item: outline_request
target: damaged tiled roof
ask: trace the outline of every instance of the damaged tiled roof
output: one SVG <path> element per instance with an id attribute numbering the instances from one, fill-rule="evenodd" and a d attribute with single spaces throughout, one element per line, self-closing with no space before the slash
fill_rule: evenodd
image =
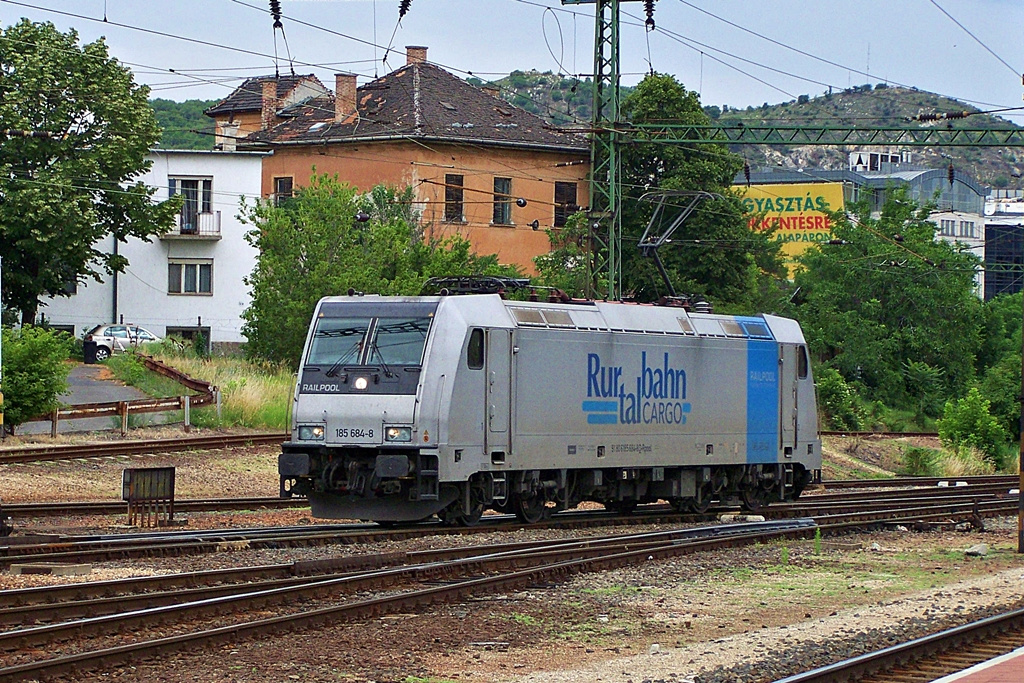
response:
<path id="1" fill-rule="evenodd" d="M 220 114 L 261 111 L 262 105 L 262 84 L 267 81 L 277 81 L 277 98 L 279 102 L 284 102 L 291 91 L 304 81 L 312 81 L 323 88 L 318 79 L 313 75 L 300 75 L 278 76 L 269 75 L 248 78 L 226 98 L 203 112 L 210 117 Z"/>
<path id="2" fill-rule="evenodd" d="M 335 101 L 330 97 L 313 98 L 290 108 L 288 120 L 268 129 L 252 133 L 239 147 L 267 144 L 315 144 L 411 138 L 459 141 L 476 143 L 580 151 L 588 149 L 586 137 L 553 127 L 537 116 L 514 106 L 432 64 L 421 62 L 408 65 L 358 88 L 356 97 L 358 116 L 349 116 L 340 121 L 335 121 Z"/>

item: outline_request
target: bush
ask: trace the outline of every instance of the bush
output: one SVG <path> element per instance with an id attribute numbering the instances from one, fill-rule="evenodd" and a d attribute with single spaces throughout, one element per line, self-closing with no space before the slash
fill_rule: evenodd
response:
<path id="1" fill-rule="evenodd" d="M 831 368 L 826 368 L 818 372 L 815 384 L 818 403 L 824 414 L 826 423 L 831 429 L 856 431 L 862 428 L 865 415 L 857 400 L 857 395 L 838 371 Z"/>
<path id="2" fill-rule="evenodd" d="M 948 447 L 957 452 L 965 448 L 974 448 L 981 452 L 989 462 L 997 464 L 1000 454 L 1008 440 L 1008 434 L 990 412 L 990 401 L 984 398 L 977 388 L 972 388 L 964 398 L 946 403 L 943 412 L 943 416 L 937 423 L 940 440 Z"/>
<path id="3" fill-rule="evenodd" d="M 918 447 L 908 447 L 904 452 L 898 473 L 902 475 L 915 476 L 940 476 L 938 465 L 940 453 L 933 449 Z"/>
<path id="4" fill-rule="evenodd" d="M 37 417 L 50 413 L 61 405 L 59 397 L 68 390 L 67 378 L 71 368 L 66 362 L 72 347 L 72 338 L 66 333 L 28 326 L 18 329 L 2 329 L 3 388 L 4 398 L 1 408 L 4 414 L 4 429 L 13 434 L 15 427 Z"/>

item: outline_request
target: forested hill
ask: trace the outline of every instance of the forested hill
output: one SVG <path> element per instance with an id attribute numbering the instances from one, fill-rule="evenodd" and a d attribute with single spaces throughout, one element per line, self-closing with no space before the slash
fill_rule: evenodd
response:
<path id="1" fill-rule="evenodd" d="M 785 103 L 740 109 L 706 104 L 705 113 L 722 123 L 823 126 L 892 127 L 931 125 L 977 128 L 1013 128 L 1011 121 L 988 114 L 979 114 L 956 120 L 919 125 L 907 120 L 916 115 L 980 110 L 956 100 L 918 90 L 868 84 L 816 97 L 803 96 Z M 546 72 L 517 71 L 488 85 L 499 88 L 503 98 L 558 125 L 585 124 L 591 120 L 592 82 Z M 983 184 L 997 188 L 1021 188 L 1024 171 L 1024 149 L 981 147 L 977 148 L 912 148 L 912 164 L 940 169 L 951 163 Z M 183 102 L 155 99 L 150 101 L 164 130 L 161 146 L 166 149 L 212 149 L 214 136 L 193 131 L 213 132 L 213 121 L 201 113 L 217 101 L 190 100 Z M 847 166 L 847 154 L 853 148 L 764 146 L 744 145 L 732 149 L 748 161 L 752 169 L 768 166 L 838 169 Z M 469 78 L 470 83 L 480 86 L 487 85 L 478 78 Z M 626 97 L 633 89 L 623 86 L 621 96 Z"/>
<path id="2" fill-rule="evenodd" d="M 203 114 L 204 110 L 216 104 L 218 100 L 189 100 L 180 102 L 164 99 L 151 99 L 150 104 L 156 113 L 158 123 L 164 131 L 159 146 L 164 149 L 189 149 L 208 150 L 213 148 L 214 142 L 213 134 L 214 127 L 213 120 Z M 202 131 L 210 134 L 197 133 L 193 131 Z"/>

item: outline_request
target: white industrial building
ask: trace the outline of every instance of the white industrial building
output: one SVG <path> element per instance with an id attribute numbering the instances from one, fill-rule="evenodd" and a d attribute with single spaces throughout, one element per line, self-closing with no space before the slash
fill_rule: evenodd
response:
<path id="1" fill-rule="evenodd" d="M 213 346 L 233 345 L 243 342 L 241 313 L 250 303 L 249 289 L 242 280 L 253 271 L 258 251 L 244 240 L 247 227 L 238 218 L 242 197 L 251 203 L 260 197 L 262 159 L 267 153 L 181 150 L 159 150 L 147 155 L 153 166 L 139 179 L 158 190 L 154 199 L 161 202 L 171 194 L 184 194 L 184 204 L 172 231 L 149 242 L 133 238 L 119 244 L 110 236 L 104 249 L 125 256 L 129 264 L 124 272 L 97 282 L 91 279 L 72 288 L 72 295 L 42 299 L 38 315 L 52 326 L 80 336 L 95 324 L 121 322 L 137 324 L 160 336 L 175 335 L 190 338 L 200 331 Z"/>

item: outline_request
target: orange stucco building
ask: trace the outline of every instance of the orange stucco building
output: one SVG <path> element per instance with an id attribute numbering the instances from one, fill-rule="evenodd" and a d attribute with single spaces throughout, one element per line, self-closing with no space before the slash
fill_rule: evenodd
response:
<path id="1" fill-rule="evenodd" d="M 496 254 L 501 262 L 517 265 L 530 274 L 534 273 L 533 258 L 550 250 L 545 229 L 563 226 L 567 216 L 587 204 L 588 144 L 585 138 L 551 126 L 541 118 L 508 104 L 493 92 L 475 86 L 426 61 L 426 48 L 408 47 L 406 66 L 358 88 L 354 74 L 337 74 L 334 93 L 316 93 L 308 77 L 291 77 L 296 87 L 306 88 L 307 96 L 297 97 L 268 78 L 250 79 L 231 96 L 206 112 L 217 120 L 217 131 L 226 147 L 237 139 L 237 149 L 268 149 L 274 152 L 263 161 L 262 188 L 266 198 L 284 197 L 308 183 L 312 172 L 332 174 L 364 191 L 378 184 L 413 188 L 426 235 L 436 238 L 458 233 L 469 240 L 477 254 Z M 260 107 L 260 128 L 239 139 L 231 127 L 242 121 L 251 126 L 257 100 Z M 260 98 L 252 96 L 258 86 Z"/>

